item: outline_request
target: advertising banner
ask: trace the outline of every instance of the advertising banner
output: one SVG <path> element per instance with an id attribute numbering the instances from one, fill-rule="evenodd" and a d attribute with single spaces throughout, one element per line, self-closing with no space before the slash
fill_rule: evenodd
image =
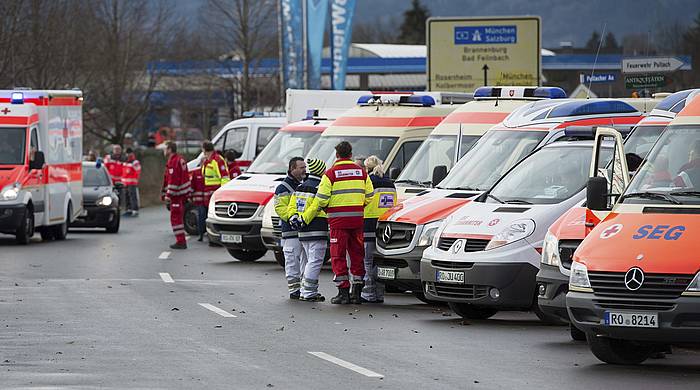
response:
<path id="1" fill-rule="evenodd" d="M 280 0 L 281 54 L 281 62 L 284 88 L 304 88 L 304 57 L 303 26 L 302 22 L 303 14 L 303 7 L 302 0 Z"/>
<path id="2" fill-rule="evenodd" d="M 348 57 L 352 34 L 352 21 L 354 13 L 355 4 L 355 0 L 331 0 L 331 50 L 332 72 L 332 88 L 338 90 L 344 90 Z"/>
<path id="3" fill-rule="evenodd" d="M 308 89 L 321 89 L 321 65 L 324 35 L 327 20 L 329 0 L 306 0 L 307 45 L 308 55 Z"/>

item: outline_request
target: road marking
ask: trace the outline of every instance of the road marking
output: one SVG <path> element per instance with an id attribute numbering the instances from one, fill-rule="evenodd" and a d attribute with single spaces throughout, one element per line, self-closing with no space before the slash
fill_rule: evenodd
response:
<path id="1" fill-rule="evenodd" d="M 237 316 L 236 316 L 208 303 L 197 303 L 201 306 L 209 310 L 222 316 L 222 317 L 231 318 L 237 318 Z"/>
<path id="2" fill-rule="evenodd" d="M 354 364 L 335 357 L 326 353 L 322 352 L 314 352 L 308 351 L 308 353 L 317 357 L 358 373 L 372 378 L 383 378 L 383 375 L 372 371 Z"/>
<path id="3" fill-rule="evenodd" d="M 161 259 L 168 259 L 171 253 L 170 251 L 163 251 L 159 256 L 158 258 Z"/>
<path id="4" fill-rule="evenodd" d="M 169 273 L 165 272 L 161 272 L 163 273 L 159 273 L 160 276 L 164 283 L 174 283 L 174 281 Z"/>

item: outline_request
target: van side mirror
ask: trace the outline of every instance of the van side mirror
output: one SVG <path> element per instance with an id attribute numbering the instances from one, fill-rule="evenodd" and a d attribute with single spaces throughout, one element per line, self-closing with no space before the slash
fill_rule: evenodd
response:
<path id="1" fill-rule="evenodd" d="M 397 167 L 391 167 L 389 171 L 389 178 L 392 180 L 396 180 L 400 174 L 401 173 L 401 169 Z"/>
<path id="2" fill-rule="evenodd" d="M 432 186 L 435 187 L 447 176 L 447 166 L 443 165 L 439 165 L 434 167 L 432 175 Z"/>
<path id="3" fill-rule="evenodd" d="M 45 163 L 45 157 L 42 151 L 35 151 L 34 154 L 34 158 L 30 161 L 29 165 L 29 169 L 31 170 L 42 169 Z"/>
<path id="4" fill-rule="evenodd" d="M 608 210 L 608 195 L 607 191 L 608 185 L 608 181 L 603 177 L 596 176 L 588 179 L 586 190 L 586 202 L 588 210 L 601 211 Z"/>

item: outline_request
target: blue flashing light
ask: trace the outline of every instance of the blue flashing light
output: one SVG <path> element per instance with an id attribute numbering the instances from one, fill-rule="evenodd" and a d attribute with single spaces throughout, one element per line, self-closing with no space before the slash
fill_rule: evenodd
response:
<path id="1" fill-rule="evenodd" d="M 611 114 L 634 113 L 638 112 L 635 108 L 627 103 L 617 100 L 610 100 L 596 101 L 584 100 L 565 103 L 555 107 L 549 113 L 548 118 L 590 115 Z"/>
<path id="2" fill-rule="evenodd" d="M 13 104 L 23 104 L 24 102 L 24 94 L 21 92 L 12 92 L 10 101 L 12 105 Z"/>
<path id="3" fill-rule="evenodd" d="M 436 103 L 435 99 L 431 96 L 427 95 L 412 95 L 408 96 L 401 96 L 399 102 L 401 104 L 412 104 L 421 105 L 427 107 L 434 106 Z"/>
<path id="4" fill-rule="evenodd" d="M 317 109 L 309 109 L 307 111 L 306 118 L 305 116 L 304 120 L 309 120 L 314 119 L 314 118 L 319 116 L 319 110 Z"/>
<path id="5" fill-rule="evenodd" d="M 492 87 L 478 87 L 474 92 L 474 98 L 496 97 L 500 96 L 500 89 L 494 96 L 495 89 Z"/>
<path id="6" fill-rule="evenodd" d="M 375 99 L 375 96 L 371 95 L 364 95 L 359 98 L 358 97 L 357 104 L 360 105 L 365 105 L 371 103 L 369 102 Z"/>
<path id="7" fill-rule="evenodd" d="M 692 89 L 677 92 L 670 95 L 665 98 L 654 108 L 660 110 L 665 111 L 669 111 L 681 101 L 687 99 L 688 96 L 696 90 Z M 684 106 L 684 104 L 680 107 Z"/>
<path id="8" fill-rule="evenodd" d="M 567 98 L 566 92 L 562 89 L 558 87 L 539 87 L 534 90 L 532 96 L 537 98 L 560 99 Z"/>

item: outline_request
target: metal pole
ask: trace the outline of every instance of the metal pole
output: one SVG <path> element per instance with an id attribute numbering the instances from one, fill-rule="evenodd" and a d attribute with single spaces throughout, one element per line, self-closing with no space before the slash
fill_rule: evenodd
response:
<path id="1" fill-rule="evenodd" d="M 279 36 L 278 45 L 278 65 L 280 89 L 280 95 L 279 100 L 281 103 L 281 107 L 284 107 L 286 103 L 285 101 L 286 97 L 285 90 L 285 86 L 283 52 L 283 35 L 282 8 L 281 4 L 282 0 L 277 0 L 278 26 L 278 38 Z"/>

